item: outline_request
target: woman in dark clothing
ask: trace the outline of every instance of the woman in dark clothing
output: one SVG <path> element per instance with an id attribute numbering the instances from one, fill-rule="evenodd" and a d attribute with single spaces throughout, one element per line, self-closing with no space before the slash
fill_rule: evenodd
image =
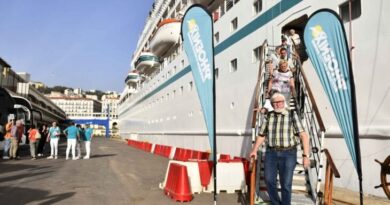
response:
<path id="1" fill-rule="evenodd" d="M 44 149 L 44 145 L 45 145 L 47 139 L 48 131 L 47 125 L 44 124 L 40 130 L 39 129 L 41 136 L 41 137 L 38 144 L 37 153 L 38 153 L 37 156 L 43 156 Z"/>

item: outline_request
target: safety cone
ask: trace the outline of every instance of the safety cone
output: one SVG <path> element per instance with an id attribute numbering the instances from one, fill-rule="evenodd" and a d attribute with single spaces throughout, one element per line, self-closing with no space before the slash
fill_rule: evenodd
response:
<path id="1" fill-rule="evenodd" d="M 164 189 L 165 194 L 169 196 L 172 199 L 176 201 L 183 202 L 188 202 L 192 200 L 193 198 L 188 177 L 187 168 L 188 167 L 175 163 L 171 163 L 169 168 L 167 182 L 166 180 L 166 185 Z"/>

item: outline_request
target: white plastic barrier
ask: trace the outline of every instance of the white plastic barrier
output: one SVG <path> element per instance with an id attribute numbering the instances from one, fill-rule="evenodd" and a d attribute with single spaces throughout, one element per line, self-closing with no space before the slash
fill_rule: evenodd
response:
<path id="1" fill-rule="evenodd" d="M 150 153 L 152 153 L 153 155 L 156 145 L 157 144 L 152 144 L 152 147 Z"/>
<path id="2" fill-rule="evenodd" d="M 220 191 L 225 191 L 228 193 L 235 193 L 236 191 L 240 191 L 244 193 L 248 192 L 247 191 L 247 184 L 246 186 L 244 167 L 242 162 L 218 162 L 217 165 L 217 193 L 220 193 Z M 213 171 L 211 179 L 210 177 L 210 182 L 206 189 L 202 190 L 205 192 L 210 193 L 214 191 L 214 169 Z"/>
<path id="3" fill-rule="evenodd" d="M 173 159 L 174 158 L 175 150 L 176 152 L 176 147 L 174 147 L 172 146 L 169 157 L 169 159 Z"/>
<path id="4" fill-rule="evenodd" d="M 159 186 L 161 190 L 162 189 L 166 186 L 166 181 L 168 176 L 169 168 L 171 163 L 175 163 L 186 166 L 187 168 L 188 177 L 190 182 L 191 190 L 192 193 L 200 194 L 202 190 L 201 182 L 200 178 L 198 162 L 196 161 L 190 161 L 184 162 L 182 161 L 170 160 L 168 164 L 164 180 Z"/>

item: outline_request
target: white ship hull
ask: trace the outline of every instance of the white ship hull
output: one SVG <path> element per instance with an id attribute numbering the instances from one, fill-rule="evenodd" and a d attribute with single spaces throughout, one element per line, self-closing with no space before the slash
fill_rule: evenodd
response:
<path id="1" fill-rule="evenodd" d="M 304 19 L 320 8 L 329 8 L 338 12 L 338 6 L 346 1 L 290 1 L 274 1 L 263 1 L 263 11 L 256 15 L 252 12 L 242 12 L 253 10 L 253 1 L 239 1 L 214 24 L 214 33 L 219 33 L 219 42 L 215 42 L 215 67 L 219 69 L 216 81 L 216 110 L 217 152 L 234 156 L 247 157 L 251 148 L 252 134 L 251 125 L 253 104 L 259 64 L 253 57 L 253 51 L 267 39 L 270 45 L 279 45 L 281 29 L 289 23 L 303 27 L 297 19 Z M 373 187 L 379 184 L 380 167 L 373 159 L 384 160 L 390 153 L 390 91 L 388 64 L 386 53 L 390 45 L 389 24 L 385 19 L 389 19 L 390 1 L 361 1 L 362 13 L 360 17 L 352 21 L 353 34 L 352 39 L 354 48 L 352 58 L 355 78 L 361 142 L 364 192 L 384 197 L 383 191 Z M 198 96 L 185 53 L 181 45 L 174 58 L 165 61 L 160 72 L 141 85 L 139 90 L 131 95 L 119 107 L 120 130 L 122 138 L 128 138 L 160 144 L 205 151 L 210 151 L 207 132 Z M 330 105 L 309 59 L 302 65 L 309 78 L 309 83 L 313 91 L 326 127 L 325 147 L 329 149 L 342 176 L 334 181 L 336 186 L 345 187 L 357 191 L 359 187 L 355 169 Z M 239 22 L 237 31 L 230 31 L 232 20 L 237 17 Z M 237 71 L 231 71 L 231 62 L 237 58 Z M 345 24 L 347 35 L 350 28 Z"/>

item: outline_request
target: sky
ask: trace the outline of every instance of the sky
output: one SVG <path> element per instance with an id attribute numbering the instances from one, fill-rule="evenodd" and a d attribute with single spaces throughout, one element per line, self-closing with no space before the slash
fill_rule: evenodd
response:
<path id="1" fill-rule="evenodd" d="M 121 92 L 125 86 L 124 81 L 130 69 L 131 56 L 136 48 L 137 41 L 143 29 L 146 19 L 154 0 L 0 0 L 0 57 L 8 63 L 14 71 L 31 73 L 31 81 L 39 81 L 51 87 L 57 85 L 88 90 L 114 91 Z"/>

